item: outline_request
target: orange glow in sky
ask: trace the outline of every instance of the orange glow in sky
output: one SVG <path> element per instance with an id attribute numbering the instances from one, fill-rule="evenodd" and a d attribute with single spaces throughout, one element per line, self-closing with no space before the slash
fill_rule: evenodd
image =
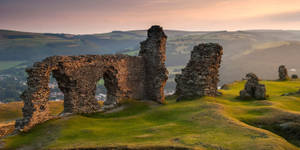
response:
<path id="1" fill-rule="evenodd" d="M 162 25 L 165 29 L 188 30 L 195 30 L 199 31 L 208 30 L 235 30 L 258 29 L 293 29 L 300 30 L 300 0 L 205 0 L 50 0 L 0 0 L 0 29 L 7 29 L 36 32 L 75 33 L 94 33 L 109 32 L 113 30 L 132 30 L 145 29 L 154 24 Z"/>

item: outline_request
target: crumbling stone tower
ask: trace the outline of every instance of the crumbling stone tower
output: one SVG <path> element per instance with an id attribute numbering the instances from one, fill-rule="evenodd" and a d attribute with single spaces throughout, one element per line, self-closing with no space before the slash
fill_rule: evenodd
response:
<path id="1" fill-rule="evenodd" d="M 279 80 L 284 81 L 289 79 L 287 68 L 283 65 L 282 65 L 278 67 L 280 68 L 278 70 L 279 76 Z"/>
<path id="2" fill-rule="evenodd" d="M 179 96 L 177 101 L 187 98 L 192 98 L 198 96 L 215 96 L 218 94 L 217 89 L 217 85 L 219 81 L 218 75 L 218 69 L 220 68 L 221 58 L 223 52 L 223 48 L 219 44 L 213 43 L 208 43 L 204 44 L 200 44 L 194 47 L 193 51 L 191 53 L 191 58 L 188 63 L 186 67 L 182 70 L 182 74 L 176 75 L 175 80 L 177 84 L 175 93 Z"/>
<path id="3" fill-rule="evenodd" d="M 240 98 L 243 99 L 247 99 L 254 98 L 258 100 L 265 100 L 266 98 L 266 90 L 265 85 L 261 84 L 259 84 L 259 78 L 253 73 L 248 73 L 246 76 L 247 82 L 246 82 L 244 90 L 240 91 Z"/>
<path id="4" fill-rule="evenodd" d="M 97 82 L 102 78 L 104 79 L 104 84 L 107 90 L 107 99 L 103 105 L 112 107 L 125 99 L 150 100 L 162 103 L 164 102 L 164 95 L 163 91 L 167 78 L 168 73 L 165 66 L 166 36 L 162 28 L 158 26 L 153 26 L 148 31 L 148 36 L 147 40 L 141 43 L 141 49 L 140 56 L 116 55 L 92 55 L 70 56 L 55 56 L 49 57 L 40 62 L 35 63 L 32 67 L 27 69 L 28 77 L 27 82 L 28 88 L 22 93 L 21 97 L 24 102 L 23 113 L 23 118 L 16 121 L 15 126 L 17 130 L 25 131 L 31 128 L 35 125 L 52 118 L 49 114 L 48 99 L 49 99 L 50 89 L 48 86 L 51 74 L 57 80 L 59 88 L 64 94 L 64 113 L 91 113 L 99 111 L 100 107 L 95 97 L 96 87 Z"/>
<path id="5" fill-rule="evenodd" d="M 164 101 L 164 89 L 163 89 L 168 78 L 168 72 L 166 67 L 165 66 L 166 54 L 165 56 L 166 50 L 166 45 L 167 37 L 160 26 L 154 26 L 148 30 L 148 39 L 145 41 L 141 43 L 141 50 L 138 55 L 143 57 L 145 61 L 145 98 L 151 100 L 162 102 Z"/>

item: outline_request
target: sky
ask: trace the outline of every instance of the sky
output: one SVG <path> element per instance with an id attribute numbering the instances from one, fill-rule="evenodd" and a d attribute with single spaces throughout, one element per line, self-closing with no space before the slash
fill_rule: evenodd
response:
<path id="1" fill-rule="evenodd" d="M 167 29 L 195 31 L 236 30 L 263 29 L 271 29 L 300 30 L 300 0 L 0 0 L 0 29 L 5 29 L 34 32 L 61 33 L 86 34 L 110 32 L 116 30 L 137 30 L 146 29 L 153 25 L 160 25 Z"/>

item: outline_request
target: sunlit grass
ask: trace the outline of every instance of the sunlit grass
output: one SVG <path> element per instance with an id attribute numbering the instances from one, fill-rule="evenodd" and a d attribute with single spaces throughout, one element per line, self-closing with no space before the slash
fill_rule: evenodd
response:
<path id="1" fill-rule="evenodd" d="M 132 101 L 126 102 L 123 109 L 119 111 L 110 113 L 97 113 L 89 115 L 78 115 L 56 120 L 52 120 L 37 126 L 27 133 L 10 137 L 5 139 L 6 147 L 12 149 L 25 146 L 34 149 L 45 148 L 62 149 L 71 148 L 117 146 L 127 145 L 131 147 L 150 146 L 180 146 L 204 149 L 230 149 L 251 150 L 255 149 L 274 150 L 279 150 L 283 149 L 288 150 L 298 149 L 281 137 L 273 133 L 263 129 L 257 128 L 254 124 L 266 121 L 272 121 L 290 114 L 300 114 L 300 97 L 294 96 L 280 96 L 284 93 L 297 91 L 299 89 L 300 81 L 287 81 L 283 82 L 275 81 L 262 81 L 266 86 L 268 91 L 269 99 L 261 101 L 251 100 L 244 101 L 236 98 L 240 90 L 243 89 L 245 81 L 232 83 L 229 90 L 221 90 L 224 96 L 218 97 L 205 97 L 193 100 L 180 102 L 175 101 L 176 97 L 171 97 L 167 99 L 167 104 L 161 105 L 146 102 Z"/>

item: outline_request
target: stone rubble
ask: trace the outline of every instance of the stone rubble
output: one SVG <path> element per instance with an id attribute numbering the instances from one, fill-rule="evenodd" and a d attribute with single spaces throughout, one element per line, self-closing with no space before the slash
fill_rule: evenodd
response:
<path id="1" fill-rule="evenodd" d="M 293 79 L 298 79 L 298 75 L 296 74 L 294 74 L 290 77 Z"/>
<path id="2" fill-rule="evenodd" d="M 280 81 L 284 81 L 289 79 L 287 68 L 283 65 L 279 66 L 278 72 L 279 74 L 279 79 Z"/>
<path id="3" fill-rule="evenodd" d="M 243 99 L 249 99 L 253 98 L 259 100 L 265 100 L 266 98 L 266 90 L 265 85 L 261 84 L 259 84 L 259 78 L 253 73 L 248 73 L 246 76 L 247 82 L 246 82 L 244 90 L 240 91 L 240 98 Z"/>

